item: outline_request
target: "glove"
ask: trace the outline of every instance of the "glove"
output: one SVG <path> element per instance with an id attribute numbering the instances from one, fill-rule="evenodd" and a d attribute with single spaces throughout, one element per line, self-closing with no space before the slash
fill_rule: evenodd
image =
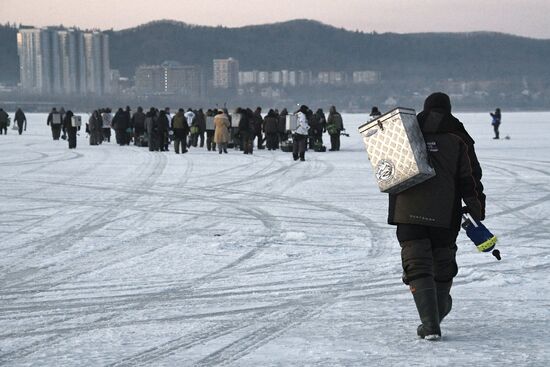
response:
<path id="1" fill-rule="evenodd" d="M 463 215 L 463 222 L 461 226 L 465 230 L 467 235 L 472 241 L 476 247 L 480 252 L 488 252 L 494 249 L 497 239 L 482 223 L 474 219 L 467 215 Z"/>

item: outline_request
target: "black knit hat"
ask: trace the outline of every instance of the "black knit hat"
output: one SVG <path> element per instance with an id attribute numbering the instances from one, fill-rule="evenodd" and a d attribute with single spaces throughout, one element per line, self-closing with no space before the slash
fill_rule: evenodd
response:
<path id="1" fill-rule="evenodd" d="M 436 92 L 427 97 L 424 103 L 424 111 L 428 111 L 434 109 L 441 109 L 448 113 L 451 113 L 451 105 L 449 96 L 447 94 L 440 92 Z"/>
<path id="2" fill-rule="evenodd" d="M 306 105 L 301 105 L 299 109 L 299 111 L 305 114 L 306 114 L 309 109 Z"/>

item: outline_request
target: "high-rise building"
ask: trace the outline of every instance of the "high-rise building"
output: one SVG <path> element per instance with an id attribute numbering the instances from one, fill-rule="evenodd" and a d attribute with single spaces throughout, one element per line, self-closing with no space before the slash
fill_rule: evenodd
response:
<path id="1" fill-rule="evenodd" d="M 174 94 L 192 97 L 200 97 L 204 96 L 205 90 L 205 86 L 202 68 L 195 65 L 181 65 L 180 63 L 172 61 L 167 61 L 160 65 L 141 66 L 136 69 L 135 80 L 138 93 L 143 94 Z"/>
<path id="2" fill-rule="evenodd" d="M 213 59 L 213 87 L 223 89 L 235 89 L 238 87 L 239 79 L 239 64 L 238 60 L 231 58 L 226 59 Z"/>
<path id="3" fill-rule="evenodd" d="M 17 35 L 17 40 L 20 63 L 20 78 L 22 90 L 29 93 L 38 94 L 87 94 L 100 95 L 110 93 L 111 85 L 111 76 L 109 58 L 109 36 L 100 32 L 84 32 L 80 30 L 50 27 L 42 29 L 21 27 Z"/>

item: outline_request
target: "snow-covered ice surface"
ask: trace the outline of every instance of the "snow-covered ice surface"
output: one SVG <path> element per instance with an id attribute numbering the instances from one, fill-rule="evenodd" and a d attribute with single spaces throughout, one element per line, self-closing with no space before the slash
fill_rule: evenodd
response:
<path id="1" fill-rule="evenodd" d="M 306 153 L 306 162 L 293 162 L 289 153 L 254 150 L 252 157 L 232 150 L 226 156 L 196 148 L 184 155 L 148 152 L 146 148 L 120 147 L 112 142 L 90 147 L 81 132 L 76 150 L 68 150 L 66 141 L 52 141 L 44 114 L 28 114 L 29 128 L 21 137 L 11 130 L 0 141 L 0 366 L 317 366 L 550 366 L 550 113 L 504 113 L 501 134 L 512 139 L 493 140 L 489 114 L 457 114 L 475 139 L 488 200 L 486 225 L 498 236 L 503 259 L 500 263 L 489 254 L 478 253 L 463 232 L 459 237 L 459 273 L 455 280 L 453 310 L 442 325 L 442 342 L 421 341 L 416 336 L 418 317 L 408 288 L 401 283 L 400 254 L 393 227 L 386 224 L 387 196 L 378 191 L 357 128 L 367 115 L 343 115 L 350 138 L 342 137 L 342 152 Z"/>

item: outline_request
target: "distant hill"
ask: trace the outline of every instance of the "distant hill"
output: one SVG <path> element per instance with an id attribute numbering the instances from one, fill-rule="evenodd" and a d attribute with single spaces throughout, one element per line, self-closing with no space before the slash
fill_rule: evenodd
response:
<path id="1" fill-rule="evenodd" d="M 120 69 L 123 75 L 131 75 L 136 66 L 142 63 L 156 64 L 166 60 L 176 60 L 186 64 L 211 65 L 212 58 L 225 58 L 231 56 L 238 59 L 242 70 L 258 69 L 263 70 L 297 69 L 312 70 L 380 70 L 385 78 L 391 75 L 398 77 L 412 76 L 438 79 L 442 78 L 481 79 L 530 75 L 550 75 L 548 64 L 550 57 L 550 40 L 538 40 L 497 33 L 466 33 L 384 34 L 353 32 L 308 20 L 297 20 L 281 23 L 235 28 L 195 26 L 173 21 L 156 21 L 134 28 L 111 33 L 111 58 L 113 67 Z"/>
<path id="2" fill-rule="evenodd" d="M 310 20 L 297 20 L 279 23 L 235 28 L 198 26 L 167 20 L 148 23 L 134 28 L 118 31 L 109 31 L 111 39 L 110 46 L 112 68 L 119 69 L 123 76 L 133 76 L 136 67 L 142 64 L 159 64 L 166 60 L 174 60 L 186 64 L 200 64 L 210 72 L 213 58 L 233 57 L 239 60 L 241 70 L 279 70 L 283 69 L 300 70 L 376 70 L 382 72 L 382 78 L 434 80 L 453 78 L 461 80 L 515 79 L 525 77 L 549 79 L 550 40 L 540 40 L 490 32 L 466 33 L 379 34 L 348 31 Z M 0 60 L 0 82 L 12 82 L 18 80 L 18 62 L 16 46 L 16 31 L 14 27 L 0 26 L 0 46 L 3 54 Z"/>

